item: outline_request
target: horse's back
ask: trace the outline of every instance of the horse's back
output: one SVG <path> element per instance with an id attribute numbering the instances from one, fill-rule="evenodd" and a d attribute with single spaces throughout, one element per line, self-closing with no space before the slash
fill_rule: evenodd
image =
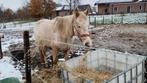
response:
<path id="1" fill-rule="evenodd" d="M 52 25 L 53 27 L 53 21 L 55 20 L 42 19 L 41 21 L 40 19 L 37 23 L 37 25 L 34 29 L 34 36 L 35 40 L 37 43 L 37 44 L 42 42 L 43 44 L 47 44 L 49 40 L 50 42 L 51 38 L 51 35 L 53 31 L 54 26 L 53 28 Z"/>

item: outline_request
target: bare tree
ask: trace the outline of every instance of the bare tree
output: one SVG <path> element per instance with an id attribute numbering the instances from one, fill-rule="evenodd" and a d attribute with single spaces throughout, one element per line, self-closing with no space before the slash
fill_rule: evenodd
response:
<path id="1" fill-rule="evenodd" d="M 9 8 L 5 10 L 4 9 L 2 16 L 3 17 L 5 21 L 11 21 L 14 17 L 14 12 Z"/>
<path id="2" fill-rule="evenodd" d="M 55 12 L 55 2 L 54 4 L 53 0 L 43 0 L 43 5 L 44 9 L 43 13 L 44 11 L 44 17 L 48 18 L 53 16 L 53 15 Z"/>
<path id="3" fill-rule="evenodd" d="M 80 6 L 80 0 L 67 0 L 65 1 L 69 4 L 70 8 L 70 14 L 73 8 L 74 10 L 79 4 Z"/>

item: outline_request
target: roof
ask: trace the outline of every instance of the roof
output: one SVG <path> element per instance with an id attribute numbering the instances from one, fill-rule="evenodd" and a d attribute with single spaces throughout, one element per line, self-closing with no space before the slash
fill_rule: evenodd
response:
<path id="1" fill-rule="evenodd" d="M 86 5 L 79 5 L 78 8 L 79 9 L 82 11 L 86 10 L 88 7 L 89 10 L 87 11 L 92 12 L 91 6 L 88 4 L 84 4 Z"/>
<path id="2" fill-rule="evenodd" d="M 96 6 L 96 4 L 109 3 L 117 3 L 120 2 L 118 3 L 123 2 L 132 2 L 134 0 L 98 0 L 95 4 Z"/>
<path id="3" fill-rule="evenodd" d="M 68 5 L 63 5 L 59 7 L 56 7 L 56 11 L 66 10 L 70 10 L 70 6 Z"/>
<path id="4" fill-rule="evenodd" d="M 81 10 L 86 10 L 88 7 L 91 8 L 89 4 L 85 4 L 87 5 L 80 5 L 77 7 Z"/>
<path id="5" fill-rule="evenodd" d="M 56 8 L 56 11 L 66 10 L 70 10 L 70 6 L 68 5 L 63 5 L 61 6 Z M 91 6 L 88 4 L 84 4 L 86 5 L 79 5 L 78 8 L 82 11 L 86 10 L 89 6 L 90 10 L 91 12 Z"/>

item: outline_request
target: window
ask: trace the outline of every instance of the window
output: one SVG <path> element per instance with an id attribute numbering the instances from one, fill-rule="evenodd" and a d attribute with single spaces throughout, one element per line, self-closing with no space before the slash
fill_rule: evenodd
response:
<path id="1" fill-rule="evenodd" d="M 106 15 L 108 13 L 108 9 L 106 7 L 105 12 Z"/>
<path id="2" fill-rule="evenodd" d="M 130 8 L 132 7 L 128 6 L 127 9 L 127 13 L 130 13 Z"/>
<path id="3" fill-rule="evenodd" d="M 113 9 L 114 13 L 118 12 L 117 11 L 117 7 L 116 7 Z"/>
<path id="4" fill-rule="evenodd" d="M 142 10 L 142 6 L 140 6 L 140 10 Z"/>
<path id="5" fill-rule="evenodd" d="M 109 7 L 109 4 L 105 4 L 106 7 Z"/>

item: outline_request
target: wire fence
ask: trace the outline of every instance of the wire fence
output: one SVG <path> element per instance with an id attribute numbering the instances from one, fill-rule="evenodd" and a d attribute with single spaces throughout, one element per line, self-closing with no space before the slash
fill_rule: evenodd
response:
<path id="1" fill-rule="evenodd" d="M 93 55 L 92 51 L 90 50 L 94 48 L 92 48 L 86 47 L 82 45 L 68 43 L 60 42 L 57 43 L 60 44 L 61 44 L 65 46 L 66 45 L 70 46 L 72 50 L 75 50 L 73 51 L 78 50 L 79 51 L 80 49 L 81 53 L 84 53 L 86 51 L 91 51 L 90 55 L 89 53 L 90 57 L 88 58 L 92 58 L 91 55 Z M 30 53 L 31 59 L 35 58 L 35 57 L 38 53 L 38 48 L 36 47 L 43 46 L 45 45 L 36 45 L 38 46 L 33 46 L 26 54 L 25 52 L 25 56 L 29 51 Z M 32 70 L 34 75 L 38 78 L 44 82 L 42 83 L 48 83 L 46 80 L 42 79 L 42 78 L 38 73 L 37 75 L 35 68 L 36 70 L 38 66 L 34 66 L 34 68 Z M 113 56 L 114 54 L 114 65 L 113 65 L 116 70 L 116 63 L 117 65 L 116 58 L 116 54 L 114 51 Z M 22 63 L 18 60 L 17 59 L 16 57 L 12 56 L 11 57 L 17 60 L 18 61 L 19 61 L 18 63 L 23 65 L 23 63 Z M 106 60 L 105 64 L 106 66 L 110 64 L 108 64 L 109 62 L 107 57 L 106 59 L 105 62 Z M 129 58 L 124 59 L 127 61 L 125 63 L 127 64 L 125 64 L 127 68 L 128 66 L 128 62 L 129 64 L 128 59 Z M 46 40 L 48 39 L 44 40 L 47 42 L 51 42 L 53 40 Z M 98 61 L 96 65 L 99 65 L 100 64 L 99 60 L 96 61 Z M 141 63 L 143 66 L 144 63 L 145 62 Z M 118 77 L 115 79 L 119 79 L 119 75 Z M 66 79 L 63 81 L 68 80 L 70 79 Z M 132 69 L 128 70 L 131 71 L 132 71 Z M 99 35 L 95 36 L 95 37 L 99 37 L 97 36 Z M 134 69 L 137 70 L 137 69 L 138 68 Z M 94 46 L 97 47 L 99 46 Z M 99 53 L 97 54 L 98 55 L 99 55 Z M 98 58 L 99 57 L 101 56 L 98 56 Z M 94 60 L 90 61 L 91 62 Z M 125 73 L 127 72 L 122 72 Z M 106 51 L 105 53 L 107 53 Z"/>
<path id="2" fill-rule="evenodd" d="M 143 24 L 147 23 L 147 13 L 132 13 L 130 14 L 121 14 L 107 15 L 91 15 L 89 16 L 89 20 L 90 24 L 97 26 L 97 25 L 104 24 Z"/>
<path id="3" fill-rule="evenodd" d="M 28 52 L 27 51 L 24 55 L 25 58 L 27 54 L 30 53 L 29 55 L 31 56 L 31 61 L 35 56 L 36 58 L 36 56 L 38 52 L 38 48 L 36 47 L 38 47 L 42 46 L 40 47 L 45 46 L 43 44 L 41 45 L 37 45 L 34 47 L 35 46 L 31 46 L 31 48 Z M 72 44 L 70 43 L 58 42 L 58 44 L 61 44 L 65 46 L 66 45 L 72 47 L 71 49 L 75 49 L 73 50 L 79 49 L 77 50 L 81 49 L 81 50 L 85 48 L 88 49 L 92 49 L 87 47 L 86 47 L 82 45 Z M 18 61 L 19 64 L 22 65 L 25 63 L 20 62 L 20 60 L 16 59 L 18 58 L 14 56 L 10 56 L 17 61 Z M 45 39 L 44 41 L 49 42 L 53 41 L 51 40 L 49 40 Z M 39 75 L 34 75 L 36 76 L 40 79 Z M 34 66 L 34 68 L 33 69 L 37 69 L 35 68 L 39 66 Z M 43 80 L 44 83 L 49 83 L 47 82 L 46 82 Z M 9 53 L 10 54 L 11 54 L 10 50 Z M 34 71 L 32 70 L 34 72 L 36 71 L 34 70 Z M 18 55 L 17 53 L 16 55 Z M 30 62 L 29 64 L 31 64 Z"/>
<path id="4" fill-rule="evenodd" d="M 89 52 L 88 56 L 90 60 L 89 60 L 87 64 L 86 62 L 87 66 L 89 63 L 91 68 L 96 65 L 99 66 L 100 66 L 101 60 L 100 62 L 100 57 L 105 56 L 100 54 L 102 54 L 103 53 L 98 53 L 94 54 L 93 51 L 88 50 Z M 82 45 L 73 44 L 61 42 L 58 42 L 59 44 L 68 45 L 73 49 L 77 49 L 77 50 L 82 49 L 86 49 L 84 52 L 83 50 L 83 55 L 88 52 L 85 52 L 87 49 L 91 49 L 92 48 L 88 48 Z M 35 57 L 38 53 L 38 49 L 37 46 L 41 46 L 43 45 L 39 45 L 35 46 L 31 46 L 30 50 L 26 53 L 25 53 L 24 57 L 30 52 L 31 60 L 32 62 L 34 57 L 35 59 Z M 63 79 L 62 81 L 63 83 L 67 82 L 69 83 L 71 79 L 70 80 L 70 75 L 67 74 L 70 72 L 65 73 L 65 72 L 64 68 L 60 70 L 62 71 L 61 75 Z M 113 66 L 114 70 L 114 72 L 117 72 L 117 68 L 118 62 L 116 61 L 120 59 L 116 57 L 118 56 L 116 52 L 111 52 L 113 53 L 110 54 L 115 55 L 113 57 L 113 65 L 110 66 Z M 48 81 L 43 79 L 41 75 L 37 73 L 36 74 L 36 69 L 38 69 L 38 66 L 34 66 L 31 71 L 33 72 L 33 76 L 34 75 L 44 83 L 48 83 Z M 109 58 L 110 60 L 110 55 L 109 55 L 110 53 L 107 52 L 107 50 L 104 50 L 104 54 L 105 54 L 106 58 L 105 57 L 104 65 L 106 66 L 111 65 L 108 63 L 110 63 Z M 129 72 L 133 70 L 131 69 L 129 69 L 129 58 L 127 57 L 130 57 L 126 55 L 126 59 L 122 59 L 126 62 L 124 62 L 125 64 L 125 68 L 128 69 Z M 74 67 L 74 65 L 78 65 L 79 64 L 81 60 L 78 60 L 78 62 L 72 61 L 73 65 Z M 111 78 L 113 79 L 120 79 L 120 77 L 118 76 L 124 75 L 125 72 L 126 75 L 126 70 L 124 73 L 123 71 L 123 73 L 119 75 L 115 78 Z M 23 64 L 22 65 L 25 63 L 20 62 L 16 57 L 12 56 L 11 57 L 17 60 L 19 64 Z M 93 55 L 98 55 L 97 58 L 98 56 L 99 60 L 92 60 L 96 58 L 93 57 Z M 44 40 L 47 42 L 51 42 L 53 40 Z M 106 68 L 106 67 L 104 69 L 109 70 L 110 70 L 110 68 Z M 140 74 L 139 77 L 140 75 L 144 76 L 145 75 L 138 73 Z M 144 64 L 144 62 L 140 63 L 143 65 Z M 81 77 L 83 81 L 85 79 Z M 106 83 L 108 83 L 108 81 L 107 79 Z M 64 77 L 68 77 L 69 78 L 64 78 Z M 111 79 L 109 81 L 113 81 Z M 142 72 L 143 74 L 144 69 Z M 135 69 L 136 71 L 138 70 L 136 69 Z M 138 74 L 136 75 L 137 77 L 138 75 Z M 134 78 L 131 79 L 134 80 Z M 132 67 L 135 68 L 137 67 Z M 67 75 L 69 76 L 64 76 Z M 99 52 L 101 52 L 100 50 Z M 31 64 L 30 62 L 29 64 Z M 145 66 L 143 66 L 141 66 L 143 67 Z M 101 69 L 103 70 L 103 68 Z M 123 83 L 125 83 L 124 81 Z M 134 72 L 133 73 L 134 75 Z M 125 81 L 125 78 L 124 79 Z"/>
<path id="5" fill-rule="evenodd" d="M 90 68 L 95 69 L 98 71 L 107 71 L 111 72 L 112 76 L 113 75 L 111 79 L 106 79 L 104 83 L 136 83 L 143 83 L 145 81 L 143 72 L 145 71 L 141 69 L 144 69 L 144 60 L 142 61 L 140 56 L 133 55 L 120 53 L 116 51 L 113 51 L 105 49 L 100 49 L 100 48 L 88 54 L 87 58 L 86 59 L 86 67 L 82 68 L 80 67 L 83 66 L 79 64 L 83 63 L 79 60 L 83 58 L 74 58 L 66 62 L 65 61 L 66 66 L 63 66 L 63 80 L 68 83 L 76 83 L 76 81 L 80 79 L 81 80 L 85 83 L 93 83 L 93 81 L 96 82 L 94 81 L 100 78 L 93 77 L 93 79 L 88 77 L 89 75 L 90 77 L 90 73 L 88 73 L 90 71 L 85 72 L 89 74 L 87 75 L 80 72 L 87 70 L 86 68 Z M 76 70 L 79 66 L 81 69 L 79 74 L 75 74 L 78 73 L 71 70 Z M 105 75 L 100 76 L 102 77 L 106 77 L 107 75 L 107 73 L 105 72 Z M 97 76 L 97 75 L 96 71 L 95 74 L 91 74 L 94 76 L 94 75 Z M 133 69 L 133 73 L 130 74 L 130 70 L 131 72 Z M 129 62 L 130 60 L 134 60 L 133 61 Z M 125 74 L 128 76 L 123 76 Z M 83 74 L 84 74 L 84 76 L 80 75 Z M 138 63 L 134 63 L 135 62 L 136 62 Z M 69 68 L 64 68 L 67 67 Z M 134 79 L 129 79 L 132 78 Z M 134 64 L 134 66 L 132 65 Z M 143 60 L 143 57 L 142 58 Z M 138 73 L 135 73 L 136 72 Z M 95 78 L 97 79 L 94 79 Z"/>

